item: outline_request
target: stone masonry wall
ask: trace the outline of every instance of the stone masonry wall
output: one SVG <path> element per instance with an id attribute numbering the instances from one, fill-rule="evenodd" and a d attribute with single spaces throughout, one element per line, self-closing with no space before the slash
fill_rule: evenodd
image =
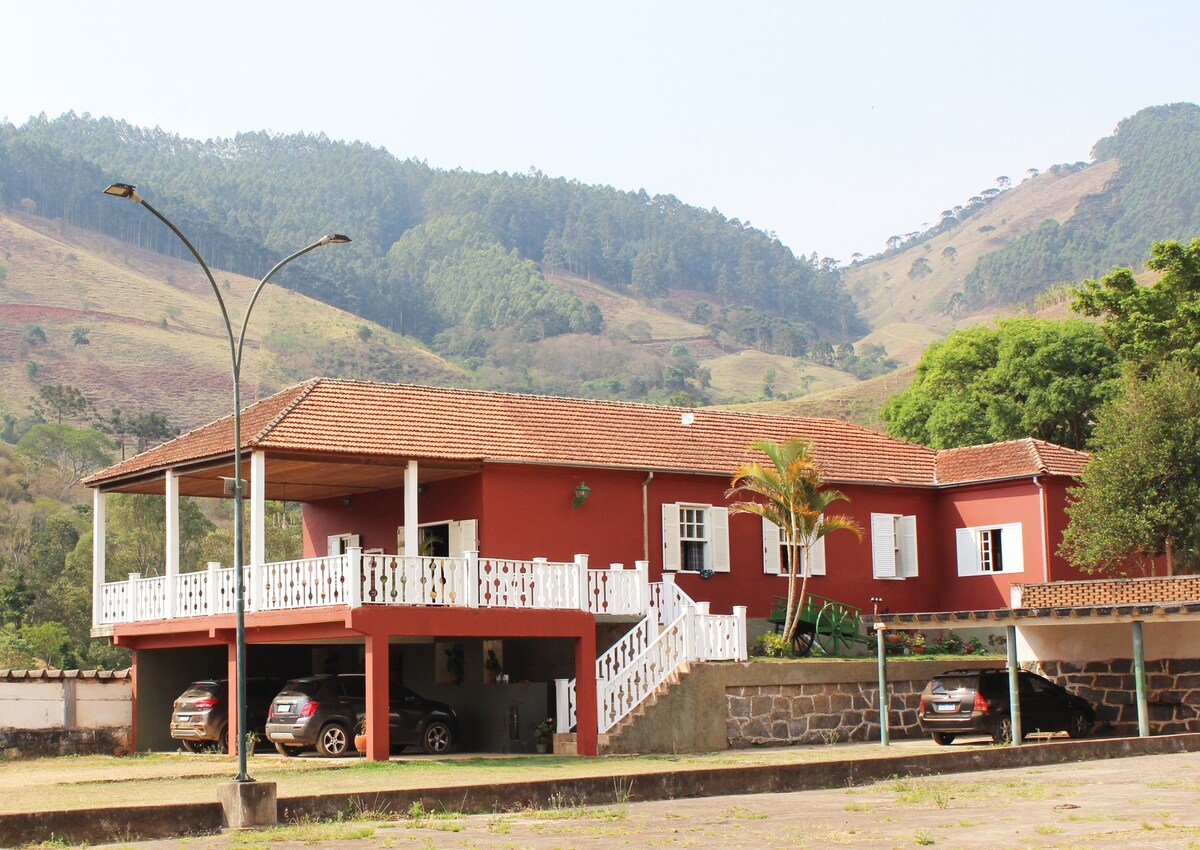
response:
<path id="1" fill-rule="evenodd" d="M 1146 603 L 1193 602 L 1200 600 L 1200 576 L 1188 576 L 1055 582 L 1020 585 L 1020 607 L 1031 608 L 1119 605 Z"/>
<path id="2" fill-rule="evenodd" d="M 846 682 L 732 686 L 726 689 L 727 744 L 733 748 L 769 744 L 808 744 L 879 740 L 878 687 L 868 682 Z M 917 681 L 890 681 L 889 730 L 891 736 L 898 738 L 920 736 L 917 715 L 920 694 L 928 679 Z"/>
<path id="3" fill-rule="evenodd" d="M 1110 726 L 1113 732 L 1120 735 L 1137 735 L 1137 713 L 1133 664 L 1129 658 L 1109 661 L 1078 663 L 1048 661 L 1033 665 L 1035 670 L 1091 701 L 1096 706 L 1098 726 Z M 1151 734 L 1167 734 L 1200 731 L 1200 659 L 1167 659 L 1146 662 L 1147 694 Z"/>

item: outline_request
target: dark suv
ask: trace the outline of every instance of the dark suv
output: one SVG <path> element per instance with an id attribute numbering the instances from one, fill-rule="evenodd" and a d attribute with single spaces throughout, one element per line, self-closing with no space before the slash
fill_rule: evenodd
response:
<path id="1" fill-rule="evenodd" d="M 947 746 L 960 734 L 989 734 L 996 743 L 1012 741 L 1008 669 L 951 670 L 932 679 L 921 694 L 918 717 L 921 730 L 931 734 L 936 743 Z M 1095 721 L 1095 710 L 1089 702 L 1041 676 L 1021 670 L 1018 683 L 1022 733 L 1066 731 L 1071 738 L 1087 737 Z"/>
<path id="2" fill-rule="evenodd" d="M 171 738 L 179 740 L 184 749 L 194 753 L 209 748 L 228 749 L 229 743 L 226 738 L 227 723 L 231 706 L 226 679 L 196 680 L 173 702 L 170 729 Z M 262 736 L 271 700 L 283 684 L 284 679 L 255 677 L 247 677 L 247 708 L 249 731 Z"/>
<path id="3" fill-rule="evenodd" d="M 281 754 L 291 756 L 314 747 L 319 755 L 329 757 L 345 755 L 351 747 L 351 738 L 366 712 L 365 676 L 361 674 L 327 674 L 289 681 L 272 701 L 266 725 L 266 736 Z M 402 750 L 406 745 L 421 746 L 426 753 L 437 754 L 446 752 L 458 738 L 459 729 L 457 717 L 448 705 L 421 697 L 402 685 L 394 683 L 389 686 L 389 736 L 393 750 Z"/>

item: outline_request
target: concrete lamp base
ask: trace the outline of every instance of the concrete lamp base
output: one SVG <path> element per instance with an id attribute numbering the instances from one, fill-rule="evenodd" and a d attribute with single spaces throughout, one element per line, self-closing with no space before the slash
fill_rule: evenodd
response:
<path id="1" fill-rule="evenodd" d="M 232 829 L 253 829 L 277 825 L 277 797 L 276 782 L 244 781 L 231 781 L 218 784 L 218 798 L 224 813 L 225 827 Z"/>

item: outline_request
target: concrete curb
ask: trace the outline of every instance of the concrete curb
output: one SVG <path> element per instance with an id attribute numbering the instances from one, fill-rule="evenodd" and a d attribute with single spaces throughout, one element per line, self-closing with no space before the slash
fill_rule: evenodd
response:
<path id="1" fill-rule="evenodd" d="M 1032 743 L 1019 747 L 997 747 L 783 765 L 744 766 L 511 783 L 289 797 L 277 800 L 280 823 L 302 816 L 330 818 L 361 814 L 397 815 L 406 812 L 412 803 L 420 802 L 426 811 L 491 812 L 543 806 L 551 803 L 601 805 L 623 800 L 635 802 L 732 794 L 812 790 L 869 783 L 897 776 L 928 776 L 1112 758 L 1200 751 L 1200 732 L 1165 736 Z M 217 802 L 5 814 L 0 814 L 0 838 L 6 847 L 51 840 L 91 844 L 154 839 L 215 832 L 224 827 L 222 807 Z"/>

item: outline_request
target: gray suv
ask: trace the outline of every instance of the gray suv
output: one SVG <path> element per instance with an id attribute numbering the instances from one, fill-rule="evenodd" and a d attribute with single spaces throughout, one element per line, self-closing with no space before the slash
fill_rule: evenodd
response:
<path id="1" fill-rule="evenodd" d="M 366 713 L 365 676 L 361 674 L 328 674 L 290 680 L 272 701 L 266 725 L 266 736 L 281 754 L 289 756 L 297 755 L 305 749 L 314 748 L 320 756 L 331 757 L 346 755 L 351 748 L 352 737 Z M 423 698 L 400 684 L 392 683 L 389 687 L 389 735 L 393 750 L 400 751 L 406 746 L 420 746 L 426 753 L 439 754 L 447 751 L 458 739 L 459 725 L 454 711 L 445 704 Z"/>

